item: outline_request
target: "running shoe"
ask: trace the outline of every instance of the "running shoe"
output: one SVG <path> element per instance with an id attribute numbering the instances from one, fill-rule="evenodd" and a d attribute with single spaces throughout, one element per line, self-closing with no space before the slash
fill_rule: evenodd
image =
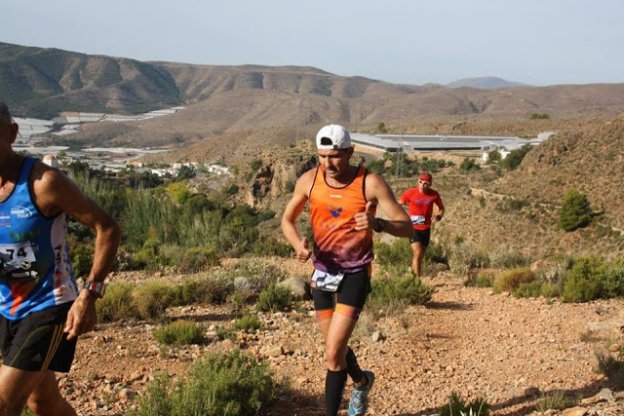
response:
<path id="1" fill-rule="evenodd" d="M 348 410 L 348 416 L 357 416 L 364 415 L 367 409 L 368 395 L 372 387 L 374 382 L 375 376 L 373 372 L 368 370 L 364 370 L 363 373 L 367 380 L 367 383 L 361 387 L 354 387 L 350 399 Z"/>

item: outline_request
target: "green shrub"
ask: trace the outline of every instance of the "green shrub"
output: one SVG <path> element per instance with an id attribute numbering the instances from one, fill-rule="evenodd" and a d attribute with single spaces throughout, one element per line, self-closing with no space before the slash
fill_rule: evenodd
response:
<path id="1" fill-rule="evenodd" d="M 467 158 L 464 158 L 460 166 L 460 170 L 463 172 L 467 173 L 477 171 L 481 169 L 479 165 L 476 163 L 474 159 L 466 157 Z"/>
<path id="2" fill-rule="evenodd" d="M 175 304 L 177 288 L 170 284 L 158 281 L 155 281 L 142 284 L 136 287 L 132 294 L 133 303 L 135 304 L 138 316 L 143 319 L 152 319 L 164 317 L 165 310 L 170 306 Z"/>
<path id="3" fill-rule="evenodd" d="M 253 246 L 252 251 L 253 254 L 259 256 L 270 256 L 291 257 L 293 253 L 292 245 L 281 242 L 274 238 L 270 237 L 262 236 L 256 242 Z"/>
<path id="4" fill-rule="evenodd" d="M 176 287 L 175 300 L 174 304 L 180 306 L 195 303 L 220 304 L 224 303 L 233 289 L 232 283 L 221 276 L 207 276 L 205 275 L 201 277 L 187 280 Z"/>
<path id="5" fill-rule="evenodd" d="M 505 292 L 512 292 L 520 287 L 521 283 L 532 283 L 535 279 L 535 275 L 529 268 L 515 268 L 513 269 L 505 270 L 496 276 L 493 283 L 493 287 L 496 293 Z"/>
<path id="6" fill-rule="evenodd" d="M 519 166 L 526 155 L 531 149 L 533 147 L 529 144 L 524 144 L 521 148 L 513 150 L 503 159 L 501 163 L 503 167 L 509 170 L 515 170 Z"/>
<path id="7" fill-rule="evenodd" d="M 240 318 L 231 325 L 234 330 L 253 331 L 260 329 L 261 325 L 260 321 L 257 316 L 253 315 L 247 315 Z"/>
<path id="8" fill-rule="evenodd" d="M 277 285 L 275 283 L 271 283 L 268 287 L 260 292 L 256 306 L 261 311 L 282 311 L 290 308 L 292 301 L 292 294 L 288 289 Z"/>
<path id="9" fill-rule="evenodd" d="M 421 280 L 410 275 L 405 275 L 398 277 L 393 277 L 385 276 L 381 278 L 372 280 L 371 304 L 376 308 L 381 308 L 389 306 L 399 310 L 403 307 L 409 305 L 419 305 L 424 304 L 431 300 L 431 298 L 434 290 L 423 284 Z"/>
<path id="10" fill-rule="evenodd" d="M 564 196 L 563 204 L 560 210 L 558 220 L 558 226 L 565 231 L 572 231 L 578 228 L 584 227 L 590 224 L 593 214 L 587 197 L 583 194 L 575 190 L 569 190 Z"/>
<path id="11" fill-rule="evenodd" d="M 528 261 L 519 251 L 510 247 L 505 244 L 500 244 L 496 249 L 492 251 L 489 255 L 490 262 L 492 267 L 503 268 L 509 268 L 526 265 Z"/>
<path id="12" fill-rule="evenodd" d="M 172 402 L 170 398 L 170 376 L 166 374 L 161 373 L 156 375 L 153 381 L 147 386 L 146 393 L 138 400 L 137 409 L 128 413 L 129 416 L 172 416 Z"/>
<path id="13" fill-rule="evenodd" d="M 552 409 L 561 410 L 574 406 L 578 403 L 578 399 L 568 396 L 565 392 L 561 391 L 556 391 L 550 394 L 544 395 L 537 401 L 536 408 L 538 411 L 543 413 L 547 411 Z"/>
<path id="14" fill-rule="evenodd" d="M 430 265 L 435 263 L 448 265 L 449 261 L 448 256 L 446 249 L 442 245 L 435 242 L 431 241 L 425 252 L 423 259 L 423 265 Z"/>
<path id="15" fill-rule="evenodd" d="M 467 403 L 455 392 L 451 394 L 448 404 L 439 409 L 439 416 L 489 416 L 489 409 L 490 407 L 486 400 L 482 398 L 478 398 L 469 403 Z"/>
<path id="16" fill-rule="evenodd" d="M 575 261 L 574 265 L 563 281 L 562 296 L 563 301 L 568 302 L 585 302 L 602 297 L 603 293 L 603 286 L 606 280 L 607 271 L 607 267 L 602 259 L 593 257 L 587 258 L 580 258 Z"/>
<path id="17" fill-rule="evenodd" d="M 454 272 L 465 276 L 471 270 L 479 268 L 485 268 L 489 266 L 490 262 L 488 255 L 483 251 L 468 243 L 461 241 L 459 241 L 455 246 L 449 257 L 449 266 Z"/>
<path id="18" fill-rule="evenodd" d="M 549 114 L 545 113 L 533 113 L 530 117 L 531 120 L 537 120 L 546 119 L 550 119 L 550 118 Z"/>
<path id="19" fill-rule="evenodd" d="M 515 297 L 528 297 L 532 298 L 534 297 L 538 297 L 543 294 L 542 291 L 542 283 L 535 281 L 533 282 L 525 283 L 521 283 L 517 289 L 512 292 Z M 549 293 L 551 292 L 546 292 Z"/>
<path id="20" fill-rule="evenodd" d="M 620 296 L 624 296 L 624 261 L 621 260 L 607 266 L 606 276 L 604 283 L 604 290 L 606 295 L 610 297 Z"/>
<path id="21" fill-rule="evenodd" d="M 180 256 L 176 259 L 172 259 L 174 264 L 179 271 L 187 273 L 194 273 L 202 271 L 209 267 L 214 266 L 219 264 L 219 257 L 214 249 L 205 247 L 194 247 L 190 248 L 181 248 Z"/>
<path id="22" fill-rule="evenodd" d="M 376 261 L 383 267 L 391 266 L 404 266 L 404 268 L 410 267 L 412 256 L 412 250 L 410 246 L 409 240 L 405 238 L 393 239 L 391 243 L 379 242 L 375 248 Z"/>
<path id="23" fill-rule="evenodd" d="M 195 322 L 184 320 L 178 320 L 157 329 L 153 332 L 154 338 L 162 344 L 171 345 L 173 344 L 178 345 L 201 344 L 204 340 L 204 328 Z"/>
<path id="24" fill-rule="evenodd" d="M 150 386 L 146 395 L 139 403 L 138 410 L 131 416 L 185 416 L 190 415 L 217 416 L 256 416 L 275 400 L 277 387 L 267 364 L 258 362 L 253 358 L 242 354 L 237 349 L 225 355 L 214 353 L 195 363 L 188 374 L 187 380 L 178 382 L 174 388 L 170 389 L 164 379 L 157 378 Z"/>
<path id="25" fill-rule="evenodd" d="M 132 295 L 135 285 L 127 283 L 114 283 L 107 287 L 104 297 L 96 302 L 96 310 L 98 318 L 101 322 L 111 322 L 126 319 L 135 318 L 137 314 L 136 308 L 132 300 Z"/>
<path id="26" fill-rule="evenodd" d="M 615 357 L 610 354 L 602 353 L 595 353 L 598 360 L 598 370 L 605 375 L 611 384 L 618 390 L 624 388 L 624 357 L 621 350 Z"/>
<path id="27" fill-rule="evenodd" d="M 494 280 L 495 276 L 495 272 L 487 270 L 483 270 L 478 272 L 473 278 L 469 279 L 466 283 L 467 286 L 474 286 L 483 288 L 488 287 L 492 287 Z"/>

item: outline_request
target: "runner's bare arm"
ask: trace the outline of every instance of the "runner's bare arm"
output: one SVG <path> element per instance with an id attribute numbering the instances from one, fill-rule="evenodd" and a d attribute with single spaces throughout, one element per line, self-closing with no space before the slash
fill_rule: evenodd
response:
<path id="1" fill-rule="evenodd" d="M 387 217 L 383 227 L 383 231 L 398 237 L 411 237 L 413 232 L 412 225 L 408 216 L 402 206 L 398 203 L 396 198 L 390 187 L 382 177 L 373 173 L 369 173 L 366 178 L 366 199 L 377 204 L 377 206 L 383 210 Z"/>
<path id="2" fill-rule="evenodd" d="M 308 248 L 308 243 L 306 238 L 302 238 L 296 226 L 296 221 L 303 210 L 308 200 L 308 193 L 314 180 L 315 170 L 310 170 L 302 175 L 296 183 L 292 198 L 288 203 L 283 214 L 281 221 L 281 228 L 284 235 L 295 250 L 296 257 L 303 262 L 307 261 L 312 253 Z"/>
<path id="3" fill-rule="evenodd" d="M 111 268 L 120 242 L 121 234 L 120 228 L 112 217 L 82 192 L 74 182 L 61 172 L 38 163 L 36 167 L 33 186 L 36 205 L 48 216 L 56 215 L 63 212 L 85 225 L 94 229 L 96 233 L 93 263 L 87 281 L 103 281 Z M 97 320 L 94 305 L 95 298 L 83 289 L 69 312 L 66 328 L 70 339 L 92 329 Z"/>

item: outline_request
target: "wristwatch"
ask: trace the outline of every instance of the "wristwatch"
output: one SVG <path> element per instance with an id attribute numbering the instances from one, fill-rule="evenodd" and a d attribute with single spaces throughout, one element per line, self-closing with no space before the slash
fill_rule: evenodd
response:
<path id="1" fill-rule="evenodd" d="M 97 298 L 102 298 L 104 295 L 106 286 L 103 282 L 91 281 L 85 281 L 84 286 L 83 288 L 89 291 L 91 295 L 92 295 Z"/>
<path id="2" fill-rule="evenodd" d="M 384 230 L 386 225 L 386 221 L 381 218 L 375 218 L 376 222 L 375 226 L 373 228 L 374 231 L 378 233 L 383 231 Z"/>

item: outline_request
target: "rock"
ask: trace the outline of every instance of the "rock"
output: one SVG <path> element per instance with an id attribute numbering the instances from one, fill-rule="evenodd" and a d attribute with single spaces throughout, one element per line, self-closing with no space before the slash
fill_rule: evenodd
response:
<path id="1" fill-rule="evenodd" d="M 564 410 L 561 414 L 561 416 L 585 416 L 587 413 L 587 409 L 580 407 L 576 407 Z"/>
<path id="2" fill-rule="evenodd" d="M 374 331 L 371 337 L 371 340 L 375 343 L 376 343 L 385 339 L 384 335 L 379 331 Z"/>
<path id="3" fill-rule="evenodd" d="M 283 287 L 289 290 L 294 297 L 298 299 L 304 299 L 309 298 L 309 286 L 307 281 L 300 277 L 292 276 L 278 283 L 278 286 Z"/>
<path id="4" fill-rule="evenodd" d="M 126 402 L 132 400 L 135 396 L 136 394 L 131 389 L 127 388 L 123 388 L 117 393 L 117 397 L 121 400 Z"/>

